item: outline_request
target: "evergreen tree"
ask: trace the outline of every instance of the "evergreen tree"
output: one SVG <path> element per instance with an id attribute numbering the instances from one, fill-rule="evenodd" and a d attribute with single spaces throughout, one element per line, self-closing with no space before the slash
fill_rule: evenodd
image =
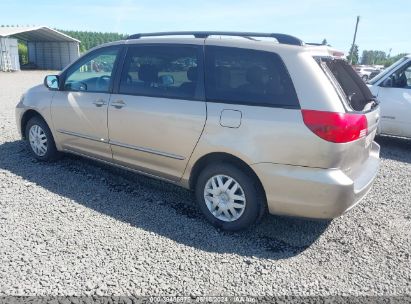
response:
<path id="1" fill-rule="evenodd" d="M 357 44 L 353 44 L 351 48 L 348 57 L 347 55 L 347 60 L 354 65 L 358 64 L 359 62 L 359 51 L 358 46 Z"/>
<path id="2" fill-rule="evenodd" d="M 80 52 L 84 52 L 98 45 L 114 41 L 126 39 L 127 35 L 116 33 L 89 32 L 87 31 L 75 31 L 57 30 L 69 36 L 81 41 L 80 46 Z"/>

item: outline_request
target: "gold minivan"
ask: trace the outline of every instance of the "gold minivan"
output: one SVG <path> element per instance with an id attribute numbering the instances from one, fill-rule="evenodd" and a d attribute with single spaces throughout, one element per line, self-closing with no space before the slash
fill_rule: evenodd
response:
<path id="1" fill-rule="evenodd" d="M 106 44 L 93 49 L 66 68 L 58 75 L 48 75 L 43 84 L 26 91 L 16 108 L 17 126 L 35 158 L 46 161 L 55 160 L 61 152 L 73 153 L 174 183 L 195 191 L 199 207 L 208 221 L 220 228 L 232 231 L 244 229 L 257 222 L 266 213 L 325 219 L 337 217 L 359 202 L 370 189 L 379 167 L 379 146 L 373 141 L 379 120 L 379 107 L 366 85 L 345 61 L 332 57 L 325 49 L 307 45 L 297 38 L 282 34 L 219 32 L 169 32 L 131 35 L 127 40 Z"/>

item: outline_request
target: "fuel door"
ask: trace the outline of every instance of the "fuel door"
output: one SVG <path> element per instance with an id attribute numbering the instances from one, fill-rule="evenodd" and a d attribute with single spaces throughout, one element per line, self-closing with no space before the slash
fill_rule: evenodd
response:
<path id="1" fill-rule="evenodd" d="M 242 112 L 238 110 L 226 109 L 225 109 L 221 111 L 220 118 L 220 125 L 224 127 L 233 128 L 239 128 L 241 124 L 242 114 Z"/>

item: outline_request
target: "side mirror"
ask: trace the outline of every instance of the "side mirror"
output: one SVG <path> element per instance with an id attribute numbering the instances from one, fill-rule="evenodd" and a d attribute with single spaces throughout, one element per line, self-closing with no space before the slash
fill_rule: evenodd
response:
<path id="1" fill-rule="evenodd" d="M 391 77 L 387 77 L 382 83 L 381 86 L 384 87 L 393 87 L 393 79 Z"/>
<path id="2" fill-rule="evenodd" d="M 44 84 L 48 89 L 53 90 L 58 90 L 59 88 L 59 76 L 57 75 L 47 75 L 44 80 Z"/>
<path id="3" fill-rule="evenodd" d="M 174 84 L 174 77 L 172 75 L 168 74 L 164 75 L 159 76 L 159 84 L 162 86 L 166 86 L 164 87 L 170 86 Z"/>

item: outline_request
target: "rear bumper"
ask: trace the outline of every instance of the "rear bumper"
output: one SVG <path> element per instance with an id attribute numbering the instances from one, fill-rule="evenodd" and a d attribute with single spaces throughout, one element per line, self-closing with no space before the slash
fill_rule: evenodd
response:
<path id="1" fill-rule="evenodd" d="M 325 169 L 267 163 L 261 163 L 252 165 L 252 167 L 261 181 L 265 190 L 266 194 L 269 212 L 275 214 L 322 219 L 336 218 L 353 207 L 368 193 L 378 172 L 379 164 L 379 154 L 380 148 L 378 144 L 373 142 L 368 160 L 364 163 L 360 173 L 355 178 L 351 178 L 339 169 Z"/>

